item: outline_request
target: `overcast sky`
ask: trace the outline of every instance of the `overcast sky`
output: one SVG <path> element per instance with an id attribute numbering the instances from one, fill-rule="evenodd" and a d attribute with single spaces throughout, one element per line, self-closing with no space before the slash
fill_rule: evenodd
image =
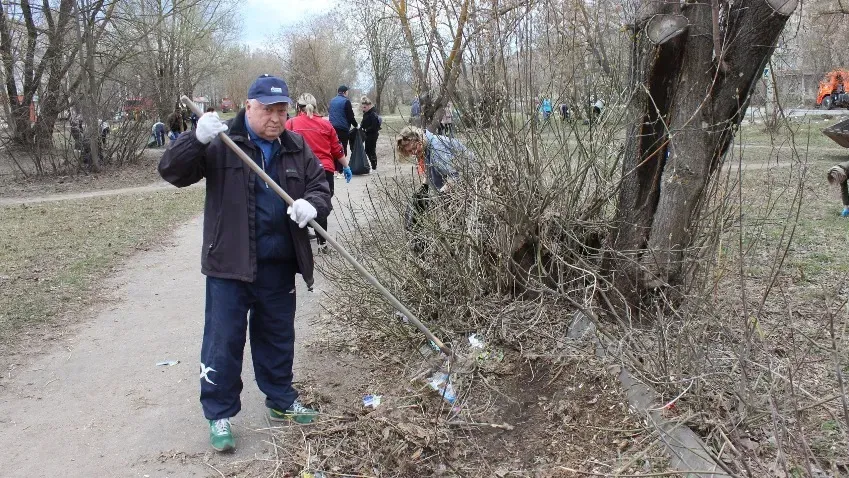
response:
<path id="1" fill-rule="evenodd" d="M 332 0 L 241 0 L 241 5 L 243 26 L 242 31 L 242 42 L 246 43 L 253 47 L 262 47 L 270 36 L 276 33 L 283 25 L 294 25 L 312 15 L 323 13 L 330 9 Z"/>

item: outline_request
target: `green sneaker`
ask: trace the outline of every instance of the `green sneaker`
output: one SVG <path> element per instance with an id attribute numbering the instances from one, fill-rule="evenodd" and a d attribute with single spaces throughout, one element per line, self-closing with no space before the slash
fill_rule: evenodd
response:
<path id="1" fill-rule="evenodd" d="M 231 431 L 230 420 L 226 417 L 225 419 L 213 420 L 209 420 L 210 434 L 210 441 L 212 448 L 219 452 L 223 452 L 233 450 L 235 447 L 235 443 Z"/>
<path id="2" fill-rule="evenodd" d="M 298 400 L 295 400 L 289 408 L 284 411 L 276 410 L 278 409 L 268 408 L 270 420 L 277 422 L 292 420 L 300 424 L 308 424 L 313 422 L 318 416 L 318 412 L 301 404 Z"/>

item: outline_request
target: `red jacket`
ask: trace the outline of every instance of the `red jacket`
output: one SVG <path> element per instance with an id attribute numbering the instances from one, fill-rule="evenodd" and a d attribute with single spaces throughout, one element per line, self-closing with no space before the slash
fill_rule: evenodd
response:
<path id="1" fill-rule="evenodd" d="M 296 117 L 289 119 L 286 123 L 286 129 L 292 131 L 301 135 L 319 160 L 324 169 L 329 172 L 336 172 L 335 161 L 344 157 L 342 146 L 339 140 L 336 132 L 329 121 L 323 117 L 315 115 L 311 119 L 304 113 L 299 113 Z"/>

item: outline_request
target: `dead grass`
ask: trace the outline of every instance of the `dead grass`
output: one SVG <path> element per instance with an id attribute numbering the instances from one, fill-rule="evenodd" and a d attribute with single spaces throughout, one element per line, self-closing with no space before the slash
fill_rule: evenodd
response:
<path id="1" fill-rule="evenodd" d="M 678 401 L 677 412 L 698 432 L 733 472 L 743 476 L 849 476 L 849 427 L 840 400 L 847 395 L 840 386 L 836 370 L 847 371 L 849 311 L 846 307 L 849 258 L 845 252 L 849 221 L 838 216 L 842 208 L 838 192 L 826 185 L 825 172 L 840 159 L 813 148 L 795 159 L 787 150 L 748 150 L 745 163 L 780 163 L 781 167 L 743 170 L 739 190 L 741 195 L 733 224 L 723 233 L 720 247 L 707 267 L 714 276 L 712 289 L 702 305 L 685 313 L 686 323 L 671 317 L 661 320 L 648 335 L 657 338 L 657 355 L 650 358 L 658 387 L 672 398 L 688 388 L 685 381 L 696 385 Z M 736 171 L 729 173 L 729 194 L 736 194 Z"/>
<path id="2" fill-rule="evenodd" d="M 260 470 L 239 464 L 220 468 L 230 476 L 252 476 L 273 473 L 284 476 L 453 477 L 482 477 L 529 476 L 561 477 L 582 476 L 577 472 L 607 474 L 618 467 L 620 472 L 647 471 L 664 468 L 666 461 L 658 449 L 648 451 L 633 463 L 619 458 L 643 449 L 654 439 L 635 414 L 631 414 L 625 397 L 606 368 L 585 345 L 563 339 L 555 361 L 548 357 L 520 357 L 520 352 L 491 345 L 479 353 L 477 372 L 451 376 L 459 397 L 452 407 L 420 379 L 412 380 L 422 370 L 416 366 L 433 358 L 434 353 L 422 342 L 417 353 L 391 337 L 355 332 L 356 337 L 325 342 L 321 347 L 342 353 L 353 348 L 370 362 L 380 365 L 371 371 L 362 393 L 381 394 L 381 404 L 374 408 L 340 401 L 338 397 L 321 390 L 320 383 L 301 383 L 302 400 L 323 412 L 318 422 L 308 425 L 288 424 L 271 428 L 276 459 Z"/>
<path id="3" fill-rule="evenodd" d="M 42 177 L 24 178 L 12 174 L 0 175 L 0 198 L 19 197 L 31 197 L 71 193 L 86 191 L 95 191 L 139 186 L 143 186 L 162 181 L 157 171 L 157 165 L 164 149 L 147 149 L 142 154 L 141 159 L 137 162 L 119 167 L 106 165 L 99 173 L 94 174 L 81 172 L 75 175 L 49 176 Z"/>
<path id="4" fill-rule="evenodd" d="M 23 330 L 71 317 L 98 296 L 103 278 L 117 267 L 124 258 L 155 243 L 174 226 L 201 212 L 204 190 L 200 189 L 180 190 L 175 189 L 149 194 L 117 196 L 79 200 L 12 206 L 0 208 L 0 287 L 0 336 L 4 345 L 13 345 Z"/>

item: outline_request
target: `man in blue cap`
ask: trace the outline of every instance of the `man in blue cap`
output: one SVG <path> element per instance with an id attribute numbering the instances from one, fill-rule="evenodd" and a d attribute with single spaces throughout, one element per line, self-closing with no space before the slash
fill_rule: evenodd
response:
<path id="1" fill-rule="evenodd" d="M 204 414 L 209 423 L 211 446 L 220 452 L 235 448 L 229 420 L 240 411 L 241 373 L 243 355 L 248 329 L 250 334 L 252 356 L 257 384 L 265 396 L 270 419 L 277 421 L 292 419 L 300 423 L 310 423 L 318 413 L 298 402 L 298 392 L 293 388 L 294 322 L 296 299 L 295 275 L 299 272 L 310 288 L 313 282 L 313 254 L 305 226 L 311 219 L 326 217 L 331 210 L 330 193 L 323 168 L 301 136 L 284 129 L 290 100 L 285 80 L 263 74 L 250 87 L 245 105 L 235 118 L 224 124 L 214 112 L 205 113 L 198 121 L 197 128 L 170 144 L 158 165 L 162 178 L 179 187 L 185 187 L 206 178 L 206 197 L 203 228 L 202 273 L 206 275 L 206 311 L 200 368 L 201 402 Z M 296 201 L 290 207 L 225 145 L 218 133 L 224 133 Z"/>

